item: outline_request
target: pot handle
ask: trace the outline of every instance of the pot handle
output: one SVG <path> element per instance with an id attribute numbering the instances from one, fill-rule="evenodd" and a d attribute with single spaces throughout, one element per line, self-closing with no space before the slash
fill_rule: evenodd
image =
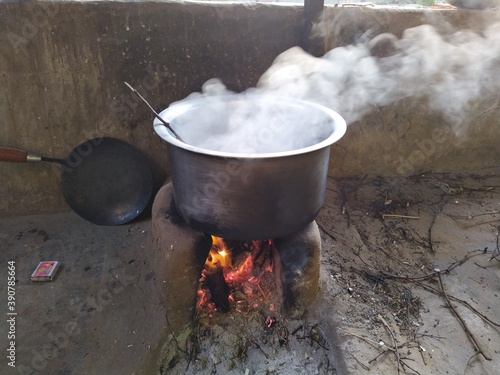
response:
<path id="1" fill-rule="evenodd" d="M 41 161 L 42 159 L 40 155 L 31 154 L 26 150 L 4 147 L 0 147 L 0 161 L 9 162 L 22 162 Z"/>

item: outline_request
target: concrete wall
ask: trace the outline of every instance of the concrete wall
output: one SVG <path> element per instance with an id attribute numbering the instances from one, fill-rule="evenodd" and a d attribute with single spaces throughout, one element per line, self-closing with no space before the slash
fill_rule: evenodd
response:
<path id="1" fill-rule="evenodd" d="M 498 91 L 470 103 L 470 110 L 459 114 L 463 119 L 459 126 L 439 113 L 430 109 L 425 100 L 406 99 L 384 107 L 375 108 L 360 120 L 350 125 L 344 138 L 332 147 L 332 156 L 330 164 L 330 174 L 342 176 L 348 175 L 371 174 L 389 175 L 393 174 L 406 175 L 426 172 L 467 171 L 500 165 L 500 130 L 499 109 L 489 110 L 499 105 Z M 432 10 L 361 9 L 327 8 L 324 13 L 326 29 L 320 30 L 325 36 L 321 41 L 325 52 L 333 48 L 350 44 L 369 30 L 372 36 L 388 32 L 400 37 L 406 29 L 424 24 L 434 25 L 443 35 L 460 30 L 471 30 L 479 34 L 488 26 L 500 21 L 500 12 L 453 10 L 436 11 Z M 500 60 L 496 58 L 497 72 L 500 67 Z"/>
<path id="2" fill-rule="evenodd" d="M 234 91 L 253 86 L 279 53 L 301 43 L 301 7 L 261 5 L 223 5 L 164 2 L 53 2 L 23 3 L 0 3 L 0 145 L 23 148 L 48 156 L 63 157 L 78 144 L 94 136 L 112 136 L 129 141 L 147 154 L 153 166 L 158 187 L 168 178 L 169 170 L 165 143 L 153 132 L 151 114 L 124 86 L 123 81 L 127 81 L 140 90 L 156 109 L 161 109 L 195 91 L 208 79 L 219 76 Z M 489 112 L 480 118 L 472 136 L 458 142 L 444 120 L 421 104 L 406 101 L 373 112 L 349 127 L 347 135 L 332 149 L 331 174 L 338 175 L 413 173 L 425 170 L 469 170 L 494 165 L 500 154 L 495 142 L 500 136 L 495 111 Z M 0 215 L 67 210 L 59 185 L 59 167 L 55 165 L 0 163 Z M 325 50 L 354 42 L 365 30 L 400 33 L 404 28 L 426 22 L 443 22 L 429 17 L 429 12 L 402 12 L 374 9 L 348 9 L 330 8 L 327 15 L 336 19 L 326 38 L 315 41 Z M 481 15 L 477 12 L 451 11 L 443 15 L 450 24 L 468 26 Z M 432 132 L 436 125 L 445 130 L 437 135 Z M 485 98 L 484 109 L 491 107 L 491 98 Z M 428 150 L 420 151 L 424 142 Z"/>
<path id="3" fill-rule="evenodd" d="M 206 80 L 215 77 L 222 77 L 231 89 L 240 90 L 255 84 L 258 78 L 280 52 L 297 44 L 300 39 L 300 10 L 296 8 L 282 8 L 260 6 L 250 10 L 242 6 L 219 6 L 178 3 L 143 2 L 101 2 L 97 3 L 43 2 L 39 3 L 0 3 L 0 145 L 24 148 L 47 156 L 64 157 L 80 143 L 94 136 L 114 136 L 128 141 L 147 153 L 154 167 L 158 184 L 167 179 L 169 167 L 166 155 L 166 145 L 152 130 L 152 118 L 146 107 L 139 103 L 122 82 L 127 81 L 142 92 L 155 108 L 161 109 L 199 89 Z M 59 185 L 59 165 L 25 165 L 0 163 L 0 214 L 17 214 L 67 209 Z"/>

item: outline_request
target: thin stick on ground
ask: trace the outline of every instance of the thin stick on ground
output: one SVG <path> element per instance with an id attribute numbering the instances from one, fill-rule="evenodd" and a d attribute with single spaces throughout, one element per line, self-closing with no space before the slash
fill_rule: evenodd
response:
<path id="1" fill-rule="evenodd" d="M 352 332 L 340 328 L 338 329 L 344 333 L 344 334 L 355 337 L 371 345 L 376 348 L 380 348 L 380 344 L 376 342 L 375 341 L 356 334 Z M 383 346 L 394 353 L 395 349 L 389 346 L 385 345 Z"/>
<path id="2" fill-rule="evenodd" d="M 166 322 L 172 338 L 176 346 L 177 350 L 185 354 L 188 354 L 187 351 L 180 348 L 179 343 L 176 336 L 175 335 L 169 320 L 168 318 L 168 314 L 166 312 L 165 314 Z"/>
<path id="3" fill-rule="evenodd" d="M 346 352 L 351 355 L 352 358 L 361 366 L 367 371 L 370 371 L 370 368 L 361 362 L 357 357 L 347 350 Z"/>
<path id="4" fill-rule="evenodd" d="M 424 351 L 423 346 L 419 343 L 421 342 L 417 341 L 418 349 L 421 356 L 423 362 L 425 366 L 427 366 L 427 362 L 423 353 Z"/>
<path id="5" fill-rule="evenodd" d="M 395 354 L 397 365 L 397 373 L 400 374 L 400 362 L 401 360 L 398 348 L 396 339 L 392 330 L 388 324 L 385 320 L 381 315 L 378 315 L 378 318 L 382 323 L 391 336 Z"/>
<path id="6" fill-rule="evenodd" d="M 429 245 L 430 249 L 432 253 L 435 253 L 434 245 L 433 240 L 433 230 L 437 217 L 442 210 L 445 203 L 446 198 L 446 194 L 443 194 L 439 203 L 438 208 L 434 213 L 432 219 L 431 224 L 428 231 Z"/>
<path id="7" fill-rule="evenodd" d="M 426 275 L 413 277 L 396 275 L 381 271 L 380 270 L 380 274 L 387 278 L 401 280 L 416 281 L 420 281 L 432 279 L 438 274 L 449 273 L 455 268 L 462 265 L 467 261 L 472 258 L 479 255 L 484 254 L 484 250 L 473 250 L 466 254 L 464 257 L 457 261 L 452 263 L 445 269 L 441 270 L 437 270 L 431 273 Z"/>
<path id="8" fill-rule="evenodd" d="M 253 340 L 252 342 L 260 352 L 264 355 L 266 359 L 269 359 L 269 356 L 267 354 L 258 343 L 257 341 Z"/>
<path id="9" fill-rule="evenodd" d="M 455 268 L 463 264 L 473 257 L 484 254 L 484 250 L 474 250 L 465 255 L 462 259 L 451 264 L 446 269 L 433 272 L 433 273 L 418 277 L 402 276 L 389 274 L 381 271 L 380 274 L 387 278 L 390 278 L 398 280 L 413 282 L 420 286 L 424 289 L 438 295 L 443 296 L 443 292 L 429 285 L 422 283 L 422 281 L 435 279 L 433 278 L 439 274 L 446 274 Z M 484 320 L 493 326 L 500 327 L 500 323 L 495 322 L 482 313 L 466 301 L 453 296 L 454 295 L 447 294 L 449 299 L 462 304 L 467 307 Z"/>
<path id="10" fill-rule="evenodd" d="M 500 255 L 500 227 L 497 227 L 496 241 L 496 245 L 495 249 L 492 253 L 492 255 L 490 259 L 487 261 L 491 261 L 493 259 L 500 261 L 497 257 Z"/>
<path id="11" fill-rule="evenodd" d="M 495 215 L 500 214 L 500 211 L 490 211 L 492 212 L 480 213 L 482 214 L 471 215 L 470 218 L 474 218 L 484 216 Z"/>
<path id="12" fill-rule="evenodd" d="M 476 120 L 485 114 L 491 111 L 496 109 L 500 109 L 500 106 L 493 106 L 495 107 L 491 107 L 485 110 L 476 117 L 475 120 Z"/>
<path id="13" fill-rule="evenodd" d="M 498 323 L 492 320 L 478 310 L 474 307 L 468 302 L 464 300 L 458 298 L 452 295 L 448 294 L 449 299 L 462 304 L 467 307 L 471 310 L 481 318 L 490 324 L 497 327 L 500 327 L 500 323 Z M 444 295 L 441 291 L 429 285 L 427 285 L 419 281 L 412 281 L 424 289 L 440 296 Z M 442 338 L 443 337 L 435 336 L 438 338 Z"/>
<path id="14" fill-rule="evenodd" d="M 369 361 L 368 360 L 368 364 L 371 364 L 376 361 L 382 356 L 387 353 L 391 351 L 390 350 L 387 350 L 380 352 L 378 355 Z"/>
<path id="15" fill-rule="evenodd" d="M 356 192 L 363 183 L 368 175 L 366 173 L 362 178 L 353 185 L 344 186 L 341 191 L 341 213 L 343 214 L 347 214 L 347 218 L 348 226 L 350 226 L 350 220 L 349 209 L 348 211 L 346 207 L 347 205 L 347 195 L 353 192 Z"/>
<path id="16" fill-rule="evenodd" d="M 337 240 L 335 236 L 328 231 L 318 222 L 316 222 L 320 230 L 321 230 L 332 239 L 335 241 Z"/>
<path id="17" fill-rule="evenodd" d="M 418 216 L 403 215 L 393 214 L 383 214 L 382 217 L 383 219 L 392 218 L 397 218 L 408 219 L 417 220 L 421 218 Z"/>
<path id="18" fill-rule="evenodd" d="M 472 333 L 468 328 L 465 322 L 453 305 L 450 300 L 447 294 L 443 284 L 441 274 L 437 273 L 439 284 L 442 291 L 444 297 L 448 305 L 456 317 L 460 322 L 464 330 L 469 338 L 473 344 L 476 352 L 481 354 L 486 360 L 492 360 L 492 358 L 487 355 L 476 340 Z"/>

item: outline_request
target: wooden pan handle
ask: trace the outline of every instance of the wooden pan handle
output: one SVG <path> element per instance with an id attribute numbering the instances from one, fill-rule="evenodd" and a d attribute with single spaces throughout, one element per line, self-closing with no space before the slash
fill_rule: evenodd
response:
<path id="1" fill-rule="evenodd" d="M 0 147 L 0 161 L 11 162 L 20 162 L 35 161 L 39 161 L 42 159 L 38 155 L 34 155 L 30 154 L 26 150 L 3 147 Z"/>

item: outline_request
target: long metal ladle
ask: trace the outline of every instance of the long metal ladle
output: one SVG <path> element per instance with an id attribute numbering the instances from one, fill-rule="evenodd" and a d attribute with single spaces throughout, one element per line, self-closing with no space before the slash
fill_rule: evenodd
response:
<path id="1" fill-rule="evenodd" d="M 170 124 L 163 119 L 161 117 L 154 109 L 144 97 L 134 88 L 128 83 L 124 82 L 126 86 L 140 98 L 149 108 L 155 116 L 157 118 L 165 125 L 178 140 L 184 143 L 186 143 L 170 125 Z"/>

